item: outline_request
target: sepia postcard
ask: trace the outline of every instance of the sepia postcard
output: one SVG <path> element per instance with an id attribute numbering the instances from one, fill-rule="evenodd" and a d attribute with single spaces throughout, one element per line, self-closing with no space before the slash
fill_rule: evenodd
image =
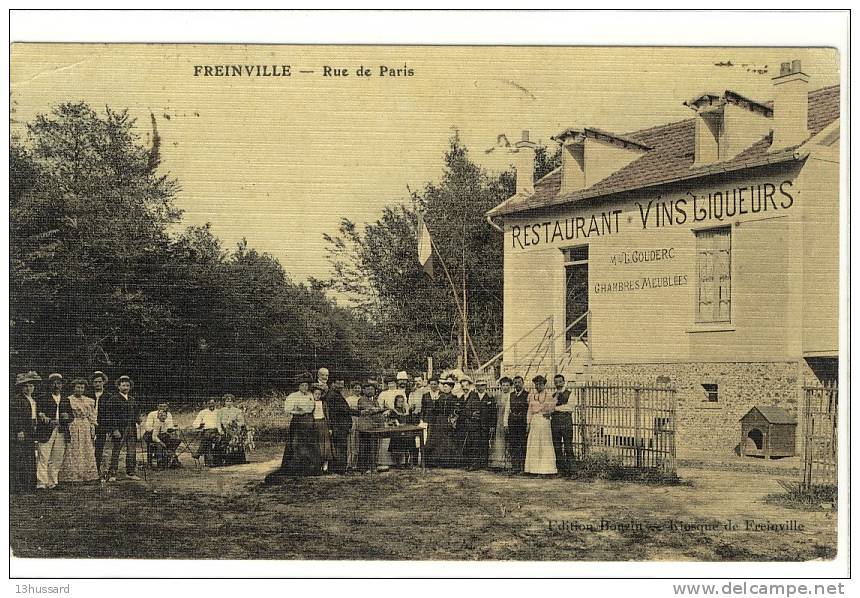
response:
<path id="1" fill-rule="evenodd" d="M 565 563 L 560 574 L 589 575 L 588 565 L 785 564 L 799 568 L 835 562 L 846 545 L 845 458 L 845 311 L 844 58 L 838 47 L 805 45 L 671 45 L 642 46 L 550 44 L 53 43 L 14 38 L 10 47 L 9 259 L 9 539 L 11 575 L 34 575 L 33 563 L 75 563 L 87 577 L 114 576 L 144 561 L 367 561 L 375 576 L 399 577 L 419 562 Z M 131 577 L 189 576 L 196 569 L 137 570 Z M 88 561 L 114 563 L 98 573 Z"/>

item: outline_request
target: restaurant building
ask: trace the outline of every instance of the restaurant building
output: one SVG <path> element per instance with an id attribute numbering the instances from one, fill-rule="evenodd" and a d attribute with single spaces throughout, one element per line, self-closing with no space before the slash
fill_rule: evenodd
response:
<path id="1" fill-rule="evenodd" d="M 504 352 L 501 362 L 503 373 L 565 373 L 570 381 L 601 380 L 648 385 L 668 385 L 676 388 L 678 449 L 730 451 L 738 446 L 739 420 L 755 405 L 777 405 L 797 416 L 803 385 L 836 379 L 838 359 L 839 235 L 839 86 L 812 90 L 798 60 L 784 65 L 773 81 L 772 98 L 752 99 L 730 90 L 703 93 L 684 102 L 692 111 L 689 119 L 622 134 L 586 127 L 566 129 L 553 138 L 562 146 L 562 166 L 533 183 L 534 145 L 526 137 L 517 144 L 517 193 L 487 213 L 488 221 L 504 233 Z"/>

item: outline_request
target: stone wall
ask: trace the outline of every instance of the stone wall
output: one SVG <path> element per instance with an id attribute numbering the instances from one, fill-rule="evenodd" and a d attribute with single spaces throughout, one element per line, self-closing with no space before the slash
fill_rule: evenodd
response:
<path id="1" fill-rule="evenodd" d="M 720 455 L 731 455 L 740 442 L 740 419 L 755 405 L 775 405 L 784 408 L 800 420 L 802 407 L 801 392 L 804 370 L 801 363 L 791 362 L 682 363 L 592 364 L 592 380 L 653 386 L 657 384 L 674 386 L 677 392 L 677 429 L 676 446 L 680 457 L 689 452 L 714 452 Z M 702 384 L 717 384 L 719 400 L 715 403 L 709 402 Z M 801 422 L 798 420 L 797 449 L 800 450 Z"/>

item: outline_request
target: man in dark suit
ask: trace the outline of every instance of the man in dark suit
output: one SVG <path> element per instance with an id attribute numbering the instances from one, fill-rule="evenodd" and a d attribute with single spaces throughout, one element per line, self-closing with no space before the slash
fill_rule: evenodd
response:
<path id="1" fill-rule="evenodd" d="M 360 415 L 358 409 L 352 409 L 340 390 L 341 386 L 335 384 L 322 396 L 327 410 L 327 416 L 331 434 L 332 456 L 331 473 L 342 473 L 346 472 L 348 455 L 347 450 L 349 436 L 353 425 L 352 417 Z"/>
<path id="2" fill-rule="evenodd" d="M 10 463 L 10 490 L 12 494 L 33 492 L 36 488 L 36 465 L 34 445 L 34 434 L 38 410 L 36 401 L 33 397 L 36 383 L 42 380 L 35 370 L 16 375 L 16 390 L 10 405 L 9 435 L 10 449 L 9 453 Z"/>
<path id="3" fill-rule="evenodd" d="M 573 456 L 572 438 L 573 434 L 572 413 L 563 411 L 554 411 L 551 416 L 551 425 L 552 437 L 556 458 L 556 463 L 560 475 L 570 475 Z M 553 394 L 558 408 L 569 403 L 570 391 L 566 389 L 566 382 L 563 374 L 555 374 L 554 379 L 555 392 Z"/>
<path id="4" fill-rule="evenodd" d="M 51 489 L 57 485 L 59 471 L 65 455 L 66 445 L 69 435 L 69 425 L 74 417 L 69 398 L 62 396 L 63 378 L 60 373 L 51 373 L 48 378 L 50 395 L 36 401 L 38 410 L 35 437 L 38 444 L 37 483 L 37 489 Z"/>
<path id="5" fill-rule="evenodd" d="M 137 423 L 140 413 L 140 408 L 136 399 L 129 393 L 134 385 L 128 376 L 122 375 L 116 381 L 117 392 L 106 397 L 100 406 L 101 414 L 100 426 L 105 426 L 110 435 L 112 444 L 111 460 L 108 475 L 108 481 L 115 482 L 117 473 L 120 452 L 124 444 L 126 451 L 126 471 L 128 479 L 141 480 L 136 474 Z"/>
<path id="6" fill-rule="evenodd" d="M 529 392 L 525 390 L 523 377 L 518 375 L 513 378 L 514 389 L 510 396 L 510 400 L 508 420 L 508 443 L 511 457 L 512 471 L 516 473 L 522 473 L 524 469 L 527 443 L 527 417 L 529 405 Z"/>
<path id="7" fill-rule="evenodd" d="M 105 426 L 101 426 L 103 400 L 107 398 L 106 386 L 108 379 L 106 375 L 101 371 L 97 371 L 93 373 L 91 380 L 93 391 L 93 397 L 95 401 L 96 423 L 94 444 L 96 464 L 101 475 L 101 464 L 106 440 L 110 433 Z"/>
<path id="8" fill-rule="evenodd" d="M 476 390 L 472 390 L 467 393 L 464 404 L 457 422 L 460 443 L 462 447 L 463 461 L 467 469 L 472 470 L 486 468 L 488 463 L 489 447 L 489 432 L 491 419 L 494 423 L 494 414 L 490 411 L 494 403 L 491 396 L 487 392 L 487 381 L 479 378 Z M 472 382 L 469 378 L 465 376 L 461 380 L 461 384 L 465 381 Z M 467 387 L 464 383 L 464 391 Z"/>

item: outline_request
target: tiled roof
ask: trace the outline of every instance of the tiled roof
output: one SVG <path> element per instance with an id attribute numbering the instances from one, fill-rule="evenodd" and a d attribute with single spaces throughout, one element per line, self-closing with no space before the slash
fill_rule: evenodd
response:
<path id="1" fill-rule="evenodd" d="M 730 171 L 793 160 L 796 146 L 775 152 L 769 152 L 771 139 L 769 134 L 730 160 L 694 168 L 695 119 L 689 119 L 629 133 L 623 136 L 651 148 L 641 157 L 590 187 L 560 196 L 561 168 L 554 170 L 535 183 L 535 191 L 531 196 L 515 195 L 488 212 L 489 216 L 500 216 L 550 206 L 573 203 L 581 200 Z M 808 129 L 813 136 L 839 117 L 839 85 L 809 92 Z"/>

